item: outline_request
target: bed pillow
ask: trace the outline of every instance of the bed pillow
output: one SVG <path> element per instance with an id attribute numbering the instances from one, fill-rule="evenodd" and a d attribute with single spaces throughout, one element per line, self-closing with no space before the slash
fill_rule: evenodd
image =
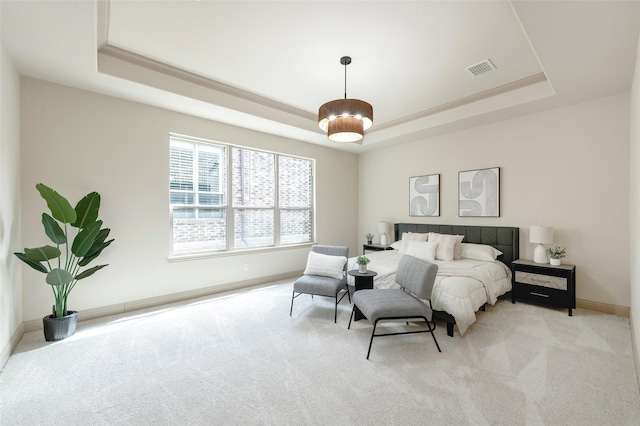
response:
<path id="1" fill-rule="evenodd" d="M 325 276 L 337 279 L 342 279 L 344 276 L 343 272 L 345 263 L 347 262 L 347 258 L 343 256 L 339 256 L 327 255 L 310 251 L 308 257 L 306 268 L 304 272 L 305 275 L 316 275 Z"/>
<path id="2" fill-rule="evenodd" d="M 426 242 L 428 238 L 429 233 L 418 233 L 404 232 L 401 239 L 402 241 L 402 246 L 400 252 L 404 254 L 406 252 L 408 241 Z"/>
<path id="3" fill-rule="evenodd" d="M 428 241 L 432 241 L 432 234 L 434 237 L 434 241 L 438 241 L 437 236 L 444 235 L 450 236 L 451 237 L 455 237 L 456 241 L 455 242 L 453 256 L 453 260 L 458 260 L 462 258 L 461 255 L 461 244 L 464 238 L 464 235 L 454 235 L 434 233 L 429 233 L 429 237 Z"/>
<path id="4" fill-rule="evenodd" d="M 462 254 L 461 252 L 462 258 L 476 260 L 492 262 L 496 260 L 498 256 L 503 254 L 503 253 L 491 246 L 487 245 L 467 243 L 461 243 Z"/>
<path id="5" fill-rule="evenodd" d="M 433 262 L 435 260 L 438 243 L 436 242 L 424 242 L 409 240 L 407 246 L 405 254 L 411 256 L 427 261 Z"/>
<path id="6" fill-rule="evenodd" d="M 438 260 L 449 261 L 454 261 L 454 255 L 455 245 L 458 240 L 457 236 L 444 234 L 430 233 L 429 236 L 429 242 L 437 242 L 436 256 L 434 257 Z"/>
<path id="7" fill-rule="evenodd" d="M 393 249 L 400 251 L 402 249 L 403 245 L 402 240 L 397 240 L 399 241 L 396 241 L 390 245 Z"/>

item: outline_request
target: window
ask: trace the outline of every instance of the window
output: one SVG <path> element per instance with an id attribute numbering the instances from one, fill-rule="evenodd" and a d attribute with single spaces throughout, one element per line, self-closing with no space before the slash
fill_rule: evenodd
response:
<path id="1" fill-rule="evenodd" d="M 312 190 L 313 186 L 313 173 L 311 161 L 293 157 L 279 156 L 278 191 L 279 195 L 280 233 L 281 244 L 291 244 L 311 241 L 312 223 L 312 212 L 311 208 L 313 196 Z"/>
<path id="2" fill-rule="evenodd" d="M 172 240 L 171 254 L 183 255 L 217 251 L 228 251 L 306 243 L 312 241 L 313 218 L 313 160 L 172 135 L 170 139 L 170 201 Z"/>

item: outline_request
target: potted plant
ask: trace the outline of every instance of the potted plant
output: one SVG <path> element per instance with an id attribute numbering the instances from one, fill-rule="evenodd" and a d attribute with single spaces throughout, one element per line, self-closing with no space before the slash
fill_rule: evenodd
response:
<path id="1" fill-rule="evenodd" d="M 566 255 L 566 249 L 565 247 L 561 247 L 556 245 L 556 246 L 548 248 L 547 252 L 550 258 L 550 264 L 556 266 L 561 265 L 561 259 L 565 257 Z"/>
<path id="2" fill-rule="evenodd" d="M 370 259 L 365 256 L 359 256 L 356 261 L 356 262 L 359 266 L 359 272 L 362 273 L 366 273 L 367 271 L 367 265 L 370 261 Z"/>
<path id="3" fill-rule="evenodd" d="M 368 232 L 365 236 L 366 240 L 367 240 L 367 244 L 372 244 L 372 243 L 374 236 L 373 234 L 369 233 Z"/>
<path id="4" fill-rule="evenodd" d="M 101 196 L 96 192 L 91 192 L 79 201 L 74 209 L 67 199 L 49 187 L 39 183 L 35 187 L 46 202 L 51 214 L 42 213 L 42 222 L 45 233 L 56 246 L 46 245 L 35 248 L 25 248 L 23 253 L 13 253 L 21 260 L 35 270 L 46 274 L 46 283 L 52 287 L 55 303 L 52 308 L 52 314 L 43 318 L 44 334 L 47 341 L 61 340 L 74 334 L 77 322 L 77 312 L 68 310 L 67 305 L 68 296 L 79 280 L 89 277 L 107 265 L 100 265 L 81 270 L 99 256 L 104 249 L 115 240 L 105 241 L 110 232 L 108 228 L 101 229 L 103 222 L 98 218 Z"/>

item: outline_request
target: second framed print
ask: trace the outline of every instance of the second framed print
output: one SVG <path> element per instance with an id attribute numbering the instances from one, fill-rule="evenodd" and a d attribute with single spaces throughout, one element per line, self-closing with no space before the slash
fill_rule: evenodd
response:
<path id="1" fill-rule="evenodd" d="M 410 207 L 410 216 L 440 216 L 439 192 L 440 192 L 440 174 L 429 175 L 414 177 L 410 177 L 410 187 L 409 191 Z"/>
<path id="2" fill-rule="evenodd" d="M 500 168 L 483 169 L 466 171 L 459 172 L 459 217 L 499 217 L 500 173 Z"/>

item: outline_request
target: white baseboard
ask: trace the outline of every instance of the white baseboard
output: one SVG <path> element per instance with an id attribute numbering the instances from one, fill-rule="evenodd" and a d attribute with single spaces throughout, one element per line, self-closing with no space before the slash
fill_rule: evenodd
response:
<path id="1" fill-rule="evenodd" d="M 640 387 L 640 355 L 638 351 L 638 345 L 640 342 L 635 341 L 635 331 L 634 318 L 631 313 L 629 317 L 630 321 L 631 341 L 633 354 L 636 368 L 636 372 L 638 384 Z"/>
<path id="2" fill-rule="evenodd" d="M 24 334 L 25 333 L 24 328 L 24 323 L 21 323 L 16 330 L 8 342 L 5 346 L 0 353 L 0 371 L 3 369 L 10 356 Z"/>
<path id="3" fill-rule="evenodd" d="M 626 307 L 614 305 L 586 300 L 580 299 L 576 299 L 576 306 L 579 308 L 587 309 L 596 311 L 620 316 L 629 317 L 630 309 L 629 307 Z"/>
<path id="4" fill-rule="evenodd" d="M 199 289 L 176 293 L 145 299 L 80 311 L 78 314 L 78 321 L 82 321 L 154 307 L 222 293 L 255 286 L 263 285 L 300 276 L 302 275 L 303 271 L 297 271 L 246 280 L 203 288 Z M 43 329 L 42 320 L 33 320 L 22 323 L 23 333 L 41 330 Z"/>

